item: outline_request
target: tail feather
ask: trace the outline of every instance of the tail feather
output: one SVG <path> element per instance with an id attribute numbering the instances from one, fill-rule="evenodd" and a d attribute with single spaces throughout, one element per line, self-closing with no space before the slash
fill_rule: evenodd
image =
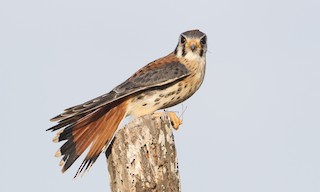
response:
<path id="1" fill-rule="evenodd" d="M 46 130 L 47 131 L 55 131 L 62 128 L 66 126 L 69 126 L 73 124 L 82 118 L 88 115 L 90 113 L 83 113 L 85 114 L 74 115 L 76 116 L 69 117 L 58 122 L 58 124 Z"/>
<path id="2" fill-rule="evenodd" d="M 95 162 L 105 146 L 109 144 L 113 138 L 115 132 L 116 132 L 117 128 L 122 120 L 125 116 L 126 114 L 126 110 L 121 110 L 117 109 L 120 107 L 121 109 L 121 106 L 116 106 L 118 107 L 112 109 L 103 117 L 101 121 L 97 122 L 97 123 L 96 127 L 100 127 L 104 125 L 106 122 L 108 125 L 108 129 L 101 129 L 101 131 L 94 139 L 91 146 L 89 151 L 82 164 L 78 170 L 76 176 L 84 170 L 86 170 L 92 166 Z"/>
<path id="3" fill-rule="evenodd" d="M 90 148 L 88 153 L 85 158 L 78 170 L 75 176 L 76 177 L 81 173 L 89 169 L 95 162 L 106 145 L 110 143 L 113 138 L 116 131 L 121 121 L 125 118 L 127 110 L 127 106 L 128 102 L 125 100 L 117 103 L 109 104 L 101 108 L 97 109 L 89 114 L 81 114 L 82 117 L 76 116 L 60 121 L 59 124 L 47 130 L 56 131 L 54 130 L 62 129 L 53 140 L 58 142 L 67 140 L 60 148 L 57 154 L 63 156 L 60 165 L 63 166 L 62 172 L 64 172 L 84 153 L 87 148 Z"/>

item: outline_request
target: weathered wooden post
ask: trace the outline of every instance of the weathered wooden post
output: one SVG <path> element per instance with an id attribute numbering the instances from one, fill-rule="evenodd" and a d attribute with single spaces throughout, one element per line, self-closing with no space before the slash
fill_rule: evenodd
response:
<path id="1" fill-rule="evenodd" d="M 169 113 L 165 112 L 163 115 L 147 115 L 134 120 L 128 124 L 118 132 L 111 148 L 106 154 L 107 158 L 111 189 L 112 192 L 138 192 L 151 191 L 176 192 L 181 191 L 180 186 L 180 180 L 178 168 L 178 163 L 172 128 L 172 121 L 170 118 Z"/>

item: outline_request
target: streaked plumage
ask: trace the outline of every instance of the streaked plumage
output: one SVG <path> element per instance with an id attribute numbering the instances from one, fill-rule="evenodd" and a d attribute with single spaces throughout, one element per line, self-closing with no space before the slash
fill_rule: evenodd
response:
<path id="1" fill-rule="evenodd" d="M 63 166 L 62 171 L 66 171 L 85 150 L 90 147 L 89 151 L 85 158 L 76 175 L 88 169 L 96 160 L 101 153 L 108 148 L 121 121 L 127 116 L 139 116 L 152 113 L 157 110 L 169 107 L 180 103 L 193 95 L 200 86 L 204 78 L 207 46 L 206 41 L 206 35 L 198 30 L 191 30 L 181 34 L 176 49 L 168 55 L 152 62 L 142 68 L 132 75 L 131 77 L 108 93 L 84 103 L 67 109 L 61 114 L 50 120 L 59 123 L 47 130 L 54 131 L 59 130 L 56 137 L 52 140 L 55 142 L 66 141 L 56 153 L 57 157 L 63 156 L 60 165 Z"/>

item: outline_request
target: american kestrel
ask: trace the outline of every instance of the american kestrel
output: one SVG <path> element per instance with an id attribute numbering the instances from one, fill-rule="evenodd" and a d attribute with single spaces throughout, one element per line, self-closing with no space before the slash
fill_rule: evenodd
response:
<path id="1" fill-rule="evenodd" d="M 52 140 L 55 142 L 66 141 L 55 154 L 56 157 L 63 156 L 59 166 L 63 166 L 62 172 L 65 172 L 87 148 L 90 148 L 84 160 L 78 170 L 75 176 L 86 170 L 93 165 L 101 153 L 105 151 L 111 142 L 118 127 L 122 120 L 128 116 L 138 117 L 147 114 L 151 114 L 157 110 L 167 108 L 173 106 L 182 102 L 190 97 L 198 90 L 204 79 L 205 74 L 207 43 L 207 39 L 206 34 L 198 30 L 185 31 L 180 35 L 178 44 L 173 52 L 144 66 L 121 84 L 117 86 L 110 92 L 79 105 L 69 108 L 59 115 L 50 120 L 59 123 L 46 131 L 54 131 L 59 130 L 56 137 Z"/>

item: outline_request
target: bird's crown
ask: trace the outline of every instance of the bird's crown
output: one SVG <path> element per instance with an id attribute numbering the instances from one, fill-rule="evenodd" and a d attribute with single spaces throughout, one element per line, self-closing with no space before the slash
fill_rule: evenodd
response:
<path id="1" fill-rule="evenodd" d="M 197 29 L 193 30 L 190 30 L 183 33 L 180 35 L 183 35 L 190 38 L 200 38 L 206 35 L 204 34 L 206 33 L 204 33 Z"/>

